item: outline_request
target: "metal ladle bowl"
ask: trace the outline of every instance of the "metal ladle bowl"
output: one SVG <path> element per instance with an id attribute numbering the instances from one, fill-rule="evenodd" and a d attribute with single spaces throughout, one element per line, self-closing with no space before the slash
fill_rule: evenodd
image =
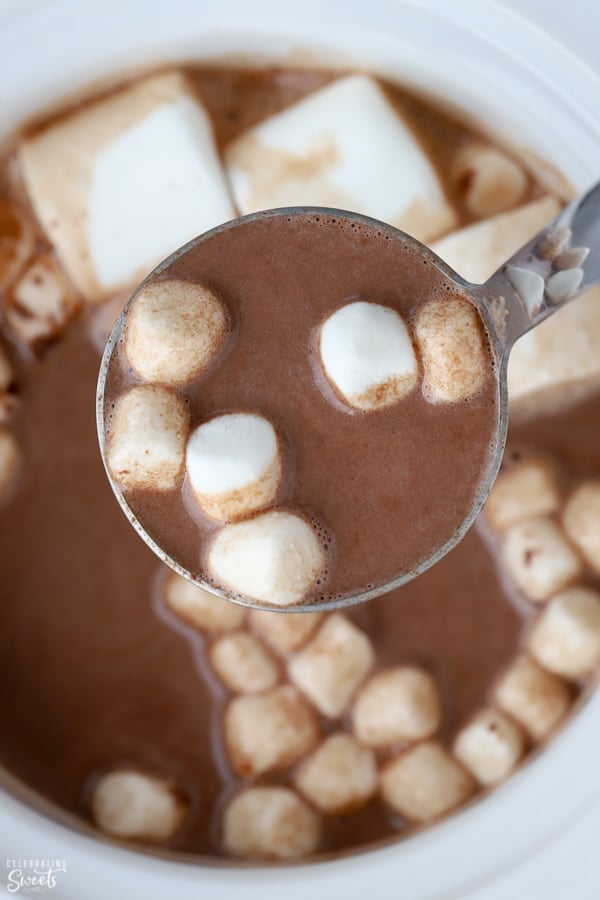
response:
<path id="1" fill-rule="evenodd" d="M 562 210 L 560 214 L 509 259 L 484 284 L 473 284 L 464 280 L 430 249 L 398 229 L 365 216 L 335 209 L 315 207 L 295 207 L 263 211 L 225 223 L 184 245 L 157 267 L 146 280 L 156 277 L 198 244 L 243 222 L 259 218 L 298 215 L 342 217 L 377 230 L 417 252 L 438 269 L 463 292 L 467 292 L 478 310 L 488 333 L 496 363 L 497 389 L 497 429 L 494 455 L 467 516 L 447 541 L 411 570 L 377 587 L 337 599 L 290 606 L 283 608 L 229 593 L 202 579 L 195 577 L 156 543 L 130 508 L 126 495 L 110 474 L 106 459 L 105 414 L 105 390 L 107 375 L 133 299 L 146 281 L 126 304 L 110 334 L 101 362 L 96 401 L 97 426 L 101 453 L 108 477 L 117 500 L 131 524 L 160 560 L 180 575 L 222 598 L 254 608 L 291 612 L 329 610 L 359 603 L 396 589 L 420 575 L 440 560 L 459 543 L 480 512 L 496 479 L 505 447 L 508 419 L 507 366 L 512 347 L 519 338 L 600 280 L 600 183 Z"/>

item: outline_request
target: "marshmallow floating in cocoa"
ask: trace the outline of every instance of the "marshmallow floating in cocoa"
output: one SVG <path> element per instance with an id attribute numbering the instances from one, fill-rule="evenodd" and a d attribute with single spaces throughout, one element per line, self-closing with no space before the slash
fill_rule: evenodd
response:
<path id="1" fill-rule="evenodd" d="M 183 797 L 168 781 L 153 775 L 126 769 L 119 769 L 103 775 L 94 786 L 91 804 L 94 821 L 101 830 L 116 837 L 154 842 L 167 841 L 175 835 L 183 823 L 188 806 Z"/>
<path id="2" fill-rule="evenodd" d="M 176 573 L 170 573 L 166 581 L 164 589 L 164 596 L 166 604 L 173 613 L 191 625 L 207 633 L 220 633 L 240 627 L 245 617 L 245 610 L 241 607 L 226 600 L 185 579 Z"/>
<path id="3" fill-rule="evenodd" d="M 583 570 L 579 557 L 569 543 L 559 525 L 550 518 L 536 517 L 518 522 L 505 531 L 502 549 L 502 558 L 508 574 L 527 598 L 535 602 L 542 602 L 577 579 Z"/>
<path id="4" fill-rule="evenodd" d="M 263 691 L 273 687 L 277 683 L 279 672 L 276 662 L 255 637 L 244 631 L 224 635 L 213 642 L 209 649 L 209 659 L 214 670 L 223 683 L 232 693 L 247 694 Z"/>
<path id="5" fill-rule="evenodd" d="M 255 413 L 239 413 L 219 415 L 202 424 L 193 431 L 188 441 L 186 453 L 186 469 L 193 494 L 202 511 L 210 518 L 219 521 L 236 520 L 274 503 L 282 475 L 282 453 L 275 429 L 267 419 Z"/>
<path id="6" fill-rule="evenodd" d="M 224 812 L 222 824 L 222 840 L 226 851 L 235 856 L 247 859 L 288 861 L 301 859 L 313 853 L 318 847 L 321 831 L 321 823 L 318 814 L 292 790 L 284 787 L 257 786 L 243 789 L 228 802 Z"/>
<path id="7" fill-rule="evenodd" d="M 377 790 L 377 768 L 373 752 L 363 746 L 351 736 L 344 733 L 336 733 L 327 737 L 314 753 L 299 766 L 294 779 L 297 789 L 316 807 L 326 814 L 346 813 L 354 810 L 365 804 Z"/>
<path id="8" fill-rule="evenodd" d="M 301 603 L 323 574 L 325 566 L 325 556 L 318 536 L 313 526 L 299 515 L 281 510 L 275 510 L 257 515 L 249 520 L 224 526 L 211 542 L 207 556 L 207 564 L 210 575 L 229 590 L 260 602 L 283 607 Z"/>
<path id="9" fill-rule="evenodd" d="M 568 499 L 563 516 L 563 523 L 568 536 L 578 549 L 587 563 L 596 574 L 600 574 L 600 481 L 588 481 L 580 485 Z"/>
<path id="10" fill-rule="evenodd" d="M 511 774 L 524 752 L 525 744 L 522 732 L 517 725 L 500 712 L 492 708 L 487 708 L 478 713 L 458 734 L 454 742 L 453 751 L 455 756 L 480 784 L 487 786 L 500 783 Z"/>
<path id="11" fill-rule="evenodd" d="M 401 316 L 393 309 L 371 302 L 357 301 L 341 307 L 320 326 L 319 349 L 322 367 L 329 382 L 349 405 L 363 411 L 376 410 L 393 405 L 412 391 L 417 384 L 418 366 L 410 336 Z"/>
<path id="12" fill-rule="evenodd" d="M 353 707 L 353 731 L 357 738 L 368 746 L 379 748 L 400 742 L 420 740 L 432 736 L 439 727 L 441 720 L 441 707 L 438 689 L 433 677 L 429 673 L 414 667 L 402 666 L 380 672 L 369 679 L 360 692 Z"/>
<path id="13" fill-rule="evenodd" d="M 524 727 L 534 739 L 540 740 L 546 737 L 555 729 L 566 713 L 570 704 L 571 698 L 567 687 L 558 677 L 546 671 L 527 655 L 523 654 L 513 662 L 499 680 L 494 690 L 494 697 L 499 706 Z"/>
<path id="14" fill-rule="evenodd" d="M 222 346 L 228 327 L 227 313 L 220 299 L 209 289 L 199 284 L 178 280 L 164 280 L 147 284 L 133 300 L 128 312 L 124 346 L 127 359 L 141 379 L 154 383 L 177 386 L 192 380 L 208 367 Z"/>
<path id="15" fill-rule="evenodd" d="M 531 653 L 541 665 L 550 671 L 567 678 L 582 678 L 591 673 L 600 663 L 600 596 L 597 592 L 581 587 L 573 587 L 558 594 L 551 599 L 535 624 L 529 638 L 529 648 Z"/>

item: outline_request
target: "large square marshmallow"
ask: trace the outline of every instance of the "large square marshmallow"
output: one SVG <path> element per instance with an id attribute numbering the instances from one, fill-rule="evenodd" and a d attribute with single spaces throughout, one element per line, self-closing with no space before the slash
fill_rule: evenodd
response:
<path id="1" fill-rule="evenodd" d="M 234 213 L 216 149 L 210 119 L 181 73 L 172 72 L 150 77 L 68 115 L 24 141 L 19 150 L 20 165 L 34 210 L 74 284 L 92 302 L 140 281 L 158 262 L 191 238 L 232 217 Z"/>
<path id="2" fill-rule="evenodd" d="M 425 241 L 451 229 L 456 221 L 433 167 L 410 129 L 373 79 L 362 74 L 340 78 L 252 128 L 231 144 L 226 152 L 226 163 L 236 203 L 242 214 L 266 208 L 299 205 L 329 206 L 356 211 L 388 222 Z"/>

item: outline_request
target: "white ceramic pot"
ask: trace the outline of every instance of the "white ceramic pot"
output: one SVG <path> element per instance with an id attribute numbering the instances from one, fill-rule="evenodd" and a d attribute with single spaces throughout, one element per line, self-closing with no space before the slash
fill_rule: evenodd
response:
<path id="1" fill-rule="evenodd" d="M 10 131 L 23 119 L 84 85 L 114 73 L 173 60 L 215 57 L 239 53 L 282 58 L 306 57 L 306 51 L 326 61 L 355 62 L 450 100 L 515 144 L 534 149 L 583 188 L 593 180 L 600 142 L 600 80 L 544 33 L 491 0 L 303 0 L 297 2 L 262 0 L 96 0 L 0 0 L 0 132 Z M 461 898 L 522 861 L 585 818 L 585 812 L 600 800 L 600 772 L 595 755 L 600 741 L 600 694 L 590 700 L 553 744 L 495 793 L 432 829 L 395 845 L 331 862 L 284 868 L 211 867 L 173 862 L 128 851 L 61 826 L 7 794 L 0 794 L 0 843 L 3 858 L 65 858 L 68 872 L 60 875 L 52 896 L 66 900 L 105 900 L 109 897 L 230 900 L 241 895 L 269 900 L 327 896 L 330 890 L 346 900 L 376 894 L 379 899 L 434 900 Z"/>

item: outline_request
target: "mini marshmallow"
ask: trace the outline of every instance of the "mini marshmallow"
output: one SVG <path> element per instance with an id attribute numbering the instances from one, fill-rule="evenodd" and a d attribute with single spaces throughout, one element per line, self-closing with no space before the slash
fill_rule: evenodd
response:
<path id="1" fill-rule="evenodd" d="M 249 614 L 249 622 L 253 629 L 276 651 L 284 654 L 297 649 L 306 642 L 323 618 L 323 613 L 318 612 L 308 613 L 290 613 L 285 615 L 275 612 L 252 609 Z"/>
<path id="2" fill-rule="evenodd" d="M 531 653 L 540 664 L 550 671 L 568 678 L 581 678 L 591 673 L 600 664 L 600 595 L 593 591 L 583 588 L 573 588 L 557 595 L 548 604 L 534 626 L 529 639 L 529 648 Z"/>
<path id="3" fill-rule="evenodd" d="M 106 453 L 107 463 L 113 479 L 125 490 L 145 490 L 166 491 L 178 487 L 183 477 L 185 444 L 189 425 L 189 417 L 184 401 L 167 389 L 151 386 L 140 386 L 133 388 L 118 399 L 110 422 Z"/>
<path id="4" fill-rule="evenodd" d="M 329 736 L 311 756 L 301 764 L 295 776 L 295 784 L 298 790 L 315 806 L 326 814 L 346 813 L 352 811 L 365 804 L 373 795 L 377 788 L 377 770 L 373 751 L 363 747 L 352 737 L 344 733 L 338 733 Z"/>
<path id="5" fill-rule="evenodd" d="M 580 485 L 570 497 L 566 505 L 563 516 L 563 523 L 568 536 L 581 553 L 589 566 L 593 569 L 596 574 L 600 574 L 600 481 L 590 481 Z"/>
<path id="6" fill-rule="evenodd" d="M 485 506 L 485 515 L 491 526 L 498 531 L 502 531 L 524 519 L 529 519 L 553 514 L 559 509 L 561 498 L 555 471 L 547 461 L 533 458 L 525 460 L 500 473 L 491 491 Z"/>
<path id="7" fill-rule="evenodd" d="M 175 835 L 182 825 L 188 806 L 169 783 L 163 779 L 150 775 L 128 770 L 117 770 L 102 776 L 95 785 L 91 805 L 94 821 L 100 829 L 115 837 L 157 842 L 167 841 Z"/>
<path id="8" fill-rule="evenodd" d="M 524 751 L 524 740 L 520 729 L 504 715 L 491 707 L 479 713 L 474 719 L 459 732 L 455 740 L 453 750 L 454 754 L 463 765 L 482 786 L 495 785 L 506 779 L 516 766 Z"/>
<path id="9" fill-rule="evenodd" d="M 22 210 L 11 200 L 7 198 L 0 198 L 0 290 L 5 290 L 16 278 L 33 252 L 35 240 L 33 228 Z"/>
<path id="10" fill-rule="evenodd" d="M 546 671 L 526 655 L 521 655 L 512 664 L 496 684 L 494 691 L 495 700 L 510 716 L 519 722 L 534 739 L 541 740 L 549 735 L 566 713 L 570 703 L 569 691 L 563 682 L 554 675 Z"/>
<path id="11" fill-rule="evenodd" d="M 128 311 L 124 347 L 126 356 L 136 373 L 144 380 L 167 385 L 181 385 L 195 378 L 207 368 L 222 346 L 228 327 L 227 315 L 220 299 L 208 288 L 199 284 L 178 280 L 168 280 L 150 283 L 137 295 Z"/>
<path id="12" fill-rule="evenodd" d="M 555 197 L 546 196 L 510 212 L 504 213 L 460 229 L 432 244 L 432 249 L 465 279 L 474 283 L 483 283 L 523 245 L 535 235 L 545 224 L 559 213 L 561 206 Z"/>
<path id="13" fill-rule="evenodd" d="M 410 393 L 416 385 L 418 377 L 418 366 L 410 336 L 401 316 L 393 309 L 369 302 L 358 301 L 344 306 L 331 315 L 322 325 L 319 338 L 319 350 L 324 373 L 334 388 L 351 406 L 364 411 L 381 409 L 394 404 Z"/>
<path id="14" fill-rule="evenodd" d="M 378 673 L 368 681 L 359 694 L 353 709 L 353 731 L 358 739 L 370 747 L 381 748 L 403 741 L 414 741 L 432 736 L 439 727 L 441 719 L 441 706 L 437 685 L 429 673 L 414 667 L 403 666 Z"/>
<path id="15" fill-rule="evenodd" d="M 223 636 L 214 642 L 209 649 L 209 658 L 213 668 L 226 687 L 233 693 L 248 694 L 265 690 L 274 687 L 278 680 L 278 666 L 256 638 L 245 632 L 241 631 L 236 633 Z"/>
<path id="16" fill-rule="evenodd" d="M 429 301 L 418 310 L 415 323 L 415 335 L 424 370 L 423 393 L 432 403 L 453 403 L 466 400 L 474 396 L 481 390 L 491 368 L 491 363 L 486 346 L 484 330 L 478 314 L 472 304 L 458 297 L 443 297 Z"/>
<path id="17" fill-rule="evenodd" d="M 473 792 L 474 786 L 471 777 L 458 764 L 443 747 L 436 742 L 424 742 L 406 751 L 388 763 L 383 769 L 380 776 L 380 790 L 383 800 L 396 812 L 408 819 L 418 823 L 426 823 L 438 818 L 466 801 Z"/>
<path id="18" fill-rule="evenodd" d="M 225 744 L 232 767 L 238 776 L 246 778 L 281 769 L 293 764 L 315 747 L 320 736 L 315 714 L 293 686 L 285 685 L 260 694 L 239 696 L 230 701 L 226 709 L 224 719 Z"/>
<path id="19" fill-rule="evenodd" d="M 169 608 L 178 616 L 190 624 L 208 633 L 217 633 L 236 629 L 242 625 L 245 615 L 245 609 L 240 606 L 211 593 L 176 574 L 172 572 L 167 579 L 164 590 L 165 601 Z"/>
<path id="20" fill-rule="evenodd" d="M 204 513 L 213 520 L 222 521 L 239 519 L 272 503 L 275 499 L 282 477 L 281 451 L 275 430 L 269 421 L 262 416 L 252 413 L 231 413 L 214 417 L 198 427 L 190 436 L 186 452 L 186 468 L 193 495 Z"/>
<path id="21" fill-rule="evenodd" d="M 509 528 L 505 533 L 502 548 L 502 557 L 506 570 L 517 586 L 528 599 L 537 602 L 542 602 L 581 576 L 582 567 L 579 558 L 569 544 L 560 528 L 554 521 L 544 518 L 533 518 L 521 521 Z"/>
<path id="22" fill-rule="evenodd" d="M 0 428 L 0 501 L 5 500 L 9 495 L 20 466 L 20 454 L 17 442 L 12 432 Z"/>
<path id="23" fill-rule="evenodd" d="M 321 825 L 318 815 L 292 790 L 281 787 L 253 787 L 240 791 L 227 805 L 223 818 L 222 840 L 225 850 L 235 856 L 248 859 L 298 860 L 308 856 L 315 852 L 320 841 Z"/>
<path id="24" fill-rule="evenodd" d="M 226 150 L 226 163 L 237 207 L 244 214 L 267 208 L 300 205 L 325 206 L 353 210 L 390 223 L 425 241 L 450 229 L 457 220 L 433 167 L 415 137 L 412 129 L 389 101 L 375 80 L 363 75 L 350 75 L 339 79 L 265 120 L 239 137 Z"/>
<path id="25" fill-rule="evenodd" d="M 327 617 L 314 638 L 298 653 L 290 659 L 288 666 L 289 676 L 294 683 L 312 702 L 322 714 L 330 718 L 337 718 L 344 712 L 356 690 L 374 663 L 374 651 L 369 638 L 342 614 L 336 613 Z"/>
<path id="26" fill-rule="evenodd" d="M 573 297 L 580 287 L 584 277 L 584 271 L 580 268 L 571 268 L 556 272 L 547 279 L 546 284 L 546 294 L 550 303 L 556 305 L 564 302 Z"/>
<path id="27" fill-rule="evenodd" d="M 35 259 L 14 285 L 8 296 L 5 312 L 7 324 L 18 339 L 30 344 L 54 337 L 62 331 L 78 309 L 79 301 L 72 287 L 57 263 L 49 254 Z"/>
<path id="28" fill-rule="evenodd" d="M 248 521 L 227 525 L 214 538 L 208 550 L 207 564 L 210 571 L 226 588 L 258 601 L 278 606 L 288 606 L 301 602 L 323 573 L 325 564 L 324 554 L 314 529 L 300 516 L 288 512 L 276 510 L 258 515 Z"/>
<path id="29" fill-rule="evenodd" d="M 94 302 L 140 280 L 162 259 L 191 238 L 235 216 L 218 156 L 209 116 L 184 77 L 175 71 L 144 78 L 95 102 L 80 107 L 23 141 L 19 150 L 19 162 L 33 208 L 74 284 L 88 300 Z"/>
<path id="30" fill-rule="evenodd" d="M 477 143 L 465 145 L 458 153 L 452 167 L 452 176 L 470 214 L 478 218 L 486 218 L 505 211 L 517 206 L 523 199 L 527 190 L 529 180 L 524 170 L 515 162 L 496 148 Z"/>

